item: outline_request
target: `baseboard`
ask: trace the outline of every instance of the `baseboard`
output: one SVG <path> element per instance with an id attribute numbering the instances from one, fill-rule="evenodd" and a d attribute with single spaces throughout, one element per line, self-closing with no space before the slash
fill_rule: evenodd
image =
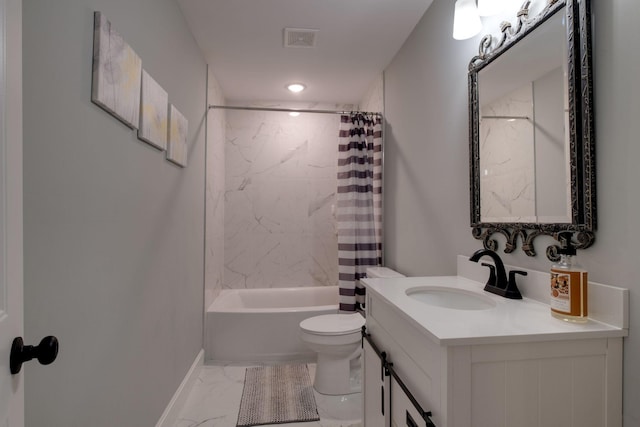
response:
<path id="1" fill-rule="evenodd" d="M 203 364 L 204 358 L 204 350 L 202 349 L 198 354 L 191 367 L 184 378 L 155 427 L 173 427 L 180 411 L 183 406 L 194 383 L 198 375 L 199 369 Z"/>

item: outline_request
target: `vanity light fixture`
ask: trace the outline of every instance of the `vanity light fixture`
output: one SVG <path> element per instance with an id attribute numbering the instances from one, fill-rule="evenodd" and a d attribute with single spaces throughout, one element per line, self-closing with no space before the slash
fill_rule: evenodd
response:
<path id="1" fill-rule="evenodd" d="M 478 0 L 478 11 L 480 16 L 492 16 L 497 14 L 501 12 L 505 9 L 506 4 L 506 0 Z"/>
<path id="2" fill-rule="evenodd" d="M 303 84 L 299 83 L 294 83 L 287 85 L 287 89 L 292 92 L 294 93 L 298 93 L 304 90 L 307 87 Z"/>
<path id="3" fill-rule="evenodd" d="M 298 117 L 300 114 L 300 112 L 292 111 L 293 112 L 289 112 L 289 115 L 292 117 Z"/>
<path id="4" fill-rule="evenodd" d="M 481 32 L 483 28 L 480 18 L 482 16 L 491 16 L 502 12 L 505 8 L 507 0 L 477 0 L 477 7 L 476 0 L 457 0 L 455 4 L 453 31 L 453 38 L 457 40 L 464 40 L 473 37 Z"/>
<path id="5" fill-rule="evenodd" d="M 478 9 L 474 0 L 457 0 L 455 4 L 453 34 L 453 38 L 457 40 L 464 40 L 472 37 L 478 34 L 482 29 L 482 25 Z"/>

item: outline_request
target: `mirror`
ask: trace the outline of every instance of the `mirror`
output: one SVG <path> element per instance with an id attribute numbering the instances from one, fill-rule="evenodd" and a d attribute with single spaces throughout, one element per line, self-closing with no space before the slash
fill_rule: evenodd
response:
<path id="1" fill-rule="evenodd" d="M 507 22 L 501 25 L 502 36 L 499 40 L 488 34 L 482 39 L 478 55 L 471 60 L 469 67 L 471 208 L 471 222 L 474 237 L 482 240 L 485 248 L 497 250 L 498 243 L 493 234 L 498 233 L 506 238 L 505 252 L 514 252 L 520 238 L 524 252 L 531 256 L 536 254 L 532 241 L 539 235 L 551 235 L 557 239 L 559 232 L 573 231 L 572 245 L 583 250 L 593 244 L 595 227 L 595 180 L 591 73 L 590 12 L 588 0 L 549 0 L 545 8 L 535 17 L 529 18 L 530 1 L 526 0 L 517 16 L 515 26 Z M 558 260 L 557 245 L 550 245 L 545 252 L 550 260 Z"/>
<path id="2" fill-rule="evenodd" d="M 565 14 L 559 10 L 518 44 L 478 72 L 480 188 L 480 218 L 482 222 L 521 222 L 570 223 L 570 195 L 568 189 L 570 181 L 568 152 L 569 142 L 568 134 L 567 59 Z"/>

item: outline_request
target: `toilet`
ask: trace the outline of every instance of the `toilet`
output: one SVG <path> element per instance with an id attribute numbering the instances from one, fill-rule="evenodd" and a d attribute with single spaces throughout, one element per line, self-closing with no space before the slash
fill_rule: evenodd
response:
<path id="1" fill-rule="evenodd" d="M 314 388 L 318 393 L 328 395 L 345 395 L 360 392 L 360 387 L 352 385 L 352 379 L 357 373 L 353 371 L 360 368 L 359 358 L 361 351 L 361 330 L 365 323 L 364 317 L 359 313 L 352 314 L 333 314 L 316 316 L 303 320 L 300 324 L 300 338 L 309 348 L 317 353 L 317 362 L 314 383 Z M 367 269 L 367 278 L 382 278 L 405 277 L 401 274 L 386 267 L 372 267 Z"/>

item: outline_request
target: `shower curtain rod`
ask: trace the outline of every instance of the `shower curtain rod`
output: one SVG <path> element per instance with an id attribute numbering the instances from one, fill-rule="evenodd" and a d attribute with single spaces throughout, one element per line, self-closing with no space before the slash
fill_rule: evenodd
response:
<path id="1" fill-rule="evenodd" d="M 356 113 L 368 115 L 383 115 L 379 112 L 350 111 L 328 110 L 300 109 L 284 108 L 262 107 L 231 106 L 217 105 L 209 105 L 207 109 L 223 109 L 238 110 L 261 111 L 287 112 L 310 113 L 335 114 L 341 114 L 339 115 L 347 114 Z"/>

